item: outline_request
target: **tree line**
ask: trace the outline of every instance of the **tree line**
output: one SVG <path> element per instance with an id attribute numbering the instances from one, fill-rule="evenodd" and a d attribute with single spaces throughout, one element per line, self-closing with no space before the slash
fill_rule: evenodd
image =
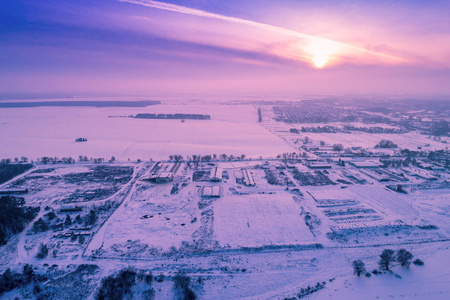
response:
<path id="1" fill-rule="evenodd" d="M 389 249 L 384 249 L 381 254 L 378 263 L 380 270 L 385 271 L 390 271 L 390 269 L 393 265 L 394 262 L 398 262 L 403 267 L 408 269 L 412 263 L 416 265 L 424 265 L 423 261 L 417 258 L 416 260 L 412 261 L 414 255 L 410 252 L 403 248 L 396 251 Z M 354 260 L 352 263 L 353 270 L 355 275 L 359 277 L 363 275 L 370 278 L 370 273 L 367 272 L 364 262 L 361 260 Z M 375 269 L 372 273 L 377 274 L 381 272 Z"/>

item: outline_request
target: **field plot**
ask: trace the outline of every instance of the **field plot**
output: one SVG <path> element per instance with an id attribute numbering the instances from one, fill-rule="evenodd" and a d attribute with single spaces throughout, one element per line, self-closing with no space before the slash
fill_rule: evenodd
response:
<path id="1" fill-rule="evenodd" d="M 397 217 L 401 218 L 404 217 L 414 217 L 419 215 L 419 213 L 411 204 L 409 198 L 402 194 L 397 193 L 383 188 L 371 186 L 356 186 L 351 188 L 350 190 L 357 198 L 366 203 L 376 207 L 380 210 L 386 212 L 389 216 L 394 218 Z"/>
<path id="2" fill-rule="evenodd" d="M 221 246 L 236 248 L 237 247 L 256 247 L 268 245 L 307 244 L 313 242 L 313 236 L 300 215 L 301 211 L 290 195 L 284 194 L 276 195 L 258 195 L 228 196 L 217 201 L 214 205 L 214 228 L 215 234 Z"/>
<path id="3" fill-rule="evenodd" d="M 42 166 L 19 179 L 8 184 L 5 188 L 18 189 L 28 189 L 28 193 L 23 195 L 28 204 L 38 204 L 44 200 L 56 204 L 73 203 L 96 200 L 102 200 L 114 195 L 125 184 L 130 181 L 133 171 L 133 165 L 102 165 L 89 164 L 81 166 L 61 165 L 52 165 Z"/>
<path id="4" fill-rule="evenodd" d="M 182 242 L 191 242 L 193 233 L 200 227 L 201 213 L 197 206 L 197 201 L 198 196 L 193 186 L 188 186 L 180 191 L 179 195 L 169 196 L 171 185 L 160 185 L 152 186 L 146 183 L 138 183 L 130 200 L 126 205 L 118 209 L 104 226 L 103 243 L 103 248 L 109 255 L 135 257 L 141 257 L 167 252 L 173 247 L 180 249 Z"/>
<path id="5" fill-rule="evenodd" d="M 0 147 L 0 157 L 17 157 L 24 156 L 35 159 L 43 156 L 60 157 L 85 155 L 89 157 L 103 157 L 108 159 L 113 156 L 120 160 L 135 159 L 167 159 L 169 155 L 180 154 L 184 156 L 196 154 L 216 154 L 239 155 L 244 154 L 248 157 L 275 156 L 280 153 L 292 151 L 292 147 L 257 123 L 257 113 L 252 105 L 155 105 L 143 108 L 46 107 L 26 108 L 5 108 L 0 110 L 0 118 L 4 123 L 0 131 L 0 140 L 9 147 Z M 139 113 L 181 113 L 211 114 L 211 120 L 157 120 L 122 117 L 109 118 L 109 116 L 127 116 Z M 87 142 L 77 143 L 73 140 L 80 137 L 86 138 Z"/>
<path id="6" fill-rule="evenodd" d="M 331 134 L 325 133 L 306 133 L 304 134 L 315 141 L 324 141 L 332 145 L 340 143 L 344 145 L 344 147 L 360 147 L 367 148 L 365 147 L 373 148 L 379 142 L 384 139 L 394 141 L 400 148 L 417 149 L 417 147 L 422 147 L 426 149 L 433 150 L 443 149 L 448 145 L 431 139 L 426 136 L 415 132 L 410 132 L 402 134 L 373 134 L 361 132 L 348 133 L 350 134 L 342 133 Z M 396 149 L 377 149 L 378 151 L 391 152 Z M 429 143 L 430 147 L 424 147 Z"/>
<path id="7" fill-rule="evenodd" d="M 339 190 L 328 188 L 321 188 L 313 187 L 309 188 L 308 194 L 314 197 L 318 207 L 332 222 L 327 237 L 332 241 L 343 244 L 354 243 L 358 244 L 385 243 L 396 243 L 400 241 L 421 242 L 444 240 L 448 239 L 444 231 L 437 230 L 429 221 L 425 220 L 416 208 L 411 206 L 406 195 L 393 192 L 386 189 L 381 185 L 366 185 L 364 186 L 352 186 L 344 190 Z"/>
<path id="8" fill-rule="evenodd" d="M 443 188 L 441 189 L 436 189 L 418 190 L 413 193 L 410 197 L 412 196 L 414 205 L 420 208 L 422 213 L 420 217 L 423 220 L 429 222 L 422 225 L 433 225 L 438 226 L 441 230 L 445 231 L 450 236 L 450 225 L 449 221 L 450 209 L 450 188 Z"/>
<path id="9" fill-rule="evenodd" d="M 411 206 L 411 199 L 404 195 L 386 189 L 382 186 L 378 185 L 374 186 L 370 185 L 353 185 L 344 190 L 329 188 L 317 188 L 309 187 L 308 190 L 316 200 L 329 199 L 350 199 L 370 206 L 374 208 L 378 211 L 384 212 L 385 215 L 391 217 L 392 219 L 404 217 L 413 217 L 418 216 L 419 212 L 415 208 Z"/>

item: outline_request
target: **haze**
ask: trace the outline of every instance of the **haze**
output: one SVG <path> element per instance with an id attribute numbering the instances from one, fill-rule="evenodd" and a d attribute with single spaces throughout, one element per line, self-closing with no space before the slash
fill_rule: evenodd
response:
<path id="1" fill-rule="evenodd" d="M 232 92 L 368 93 L 421 94 L 449 94 L 450 64 L 450 3 L 446 1 L 296 1 L 183 1 L 161 2 L 145 0 L 15 1 L 3 0 L 0 11 L 0 93 L 35 92 Z"/>

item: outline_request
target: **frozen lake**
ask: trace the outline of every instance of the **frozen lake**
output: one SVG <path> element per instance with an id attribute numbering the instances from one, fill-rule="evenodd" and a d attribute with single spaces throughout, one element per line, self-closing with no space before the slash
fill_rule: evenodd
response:
<path id="1" fill-rule="evenodd" d="M 162 104 L 142 108 L 118 107 L 99 108 L 93 107 L 45 107 L 23 108 L 0 108 L 0 158 L 12 158 L 24 156 L 34 159 L 44 156 L 57 157 L 77 157 L 82 154 L 90 158 L 103 157 L 107 159 L 114 155 L 118 160 L 136 159 L 165 159 L 174 154 L 188 155 L 199 154 L 204 155 L 209 154 L 246 155 L 247 157 L 274 156 L 284 152 L 294 151 L 287 143 L 258 124 L 256 108 L 251 105 L 224 105 L 214 104 L 186 105 Z M 109 118 L 109 116 L 130 116 L 139 113 L 191 113 L 211 115 L 211 120 L 158 120 L 125 118 Z M 80 137 L 87 138 L 88 142 L 76 143 L 75 139 Z"/>

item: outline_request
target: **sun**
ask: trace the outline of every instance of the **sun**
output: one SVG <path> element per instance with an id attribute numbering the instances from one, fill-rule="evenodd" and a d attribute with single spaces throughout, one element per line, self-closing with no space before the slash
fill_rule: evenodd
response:
<path id="1" fill-rule="evenodd" d="M 336 43 L 332 41 L 319 38 L 317 38 L 310 41 L 306 48 L 306 50 L 310 56 L 311 61 L 314 66 L 319 69 L 325 67 L 340 49 L 341 47 Z"/>
<path id="2" fill-rule="evenodd" d="M 324 55 L 315 55 L 312 57 L 312 61 L 315 67 L 320 68 L 324 67 L 328 61 L 329 57 L 330 56 Z"/>

